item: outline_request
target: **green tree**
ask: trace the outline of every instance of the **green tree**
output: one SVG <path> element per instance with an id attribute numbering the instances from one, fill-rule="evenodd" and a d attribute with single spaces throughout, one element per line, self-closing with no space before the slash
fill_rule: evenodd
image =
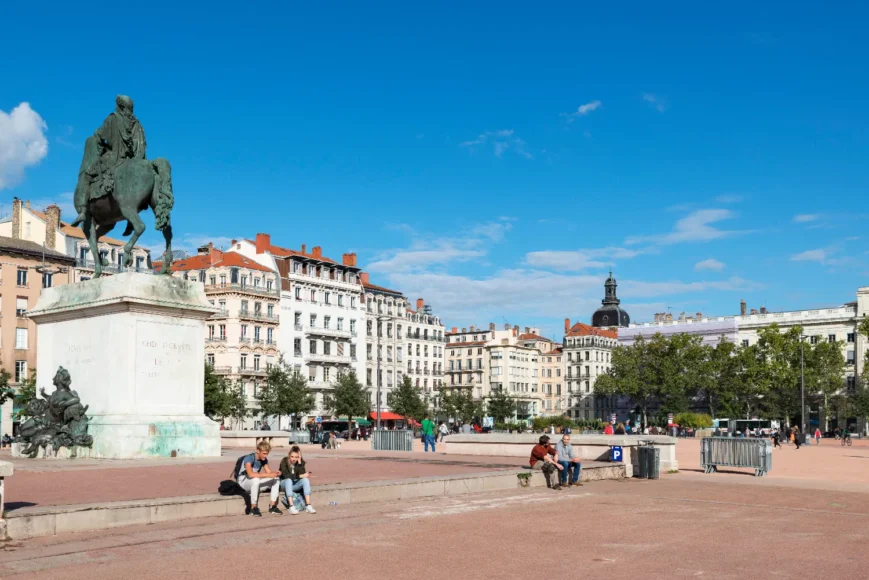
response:
<path id="1" fill-rule="evenodd" d="M 650 365 L 655 375 L 659 390 L 660 411 L 677 413 L 687 411 L 691 405 L 693 398 L 698 391 L 704 360 L 708 351 L 702 345 L 702 336 L 679 333 L 667 337 L 657 334 L 649 341 Z"/>
<path id="2" fill-rule="evenodd" d="M 800 406 L 800 338 L 803 328 L 796 326 L 782 332 L 778 325 L 774 323 L 759 331 L 756 351 L 757 363 L 755 380 L 763 397 L 760 407 L 761 413 L 768 419 L 788 419 L 799 416 Z"/>
<path id="3" fill-rule="evenodd" d="M 611 367 L 607 373 L 598 377 L 595 382 L 595 394 L 602 396 L 627 396 L 641 412 L 643 416 L 643 424 L 647 426 L 649 410 L 660 394 L 658 375 L 654 358 L 655 353 L 650 348 L 650 343 L 640 334 L 633 344 L 628 346 L 616 346 L 611 352 Z"/>
<path id="4" fill-rule="evenodd" d="M 517 409 L 517 401 L 502 388 L 492 391 L 486 402 L 487 413 L 492 417 L 495 422 L 506 422 L 512 420 L 516 413 Z"/>
<path id="5" fill-rule="evenodd" d="M 441 390 L 442 408 L 450 416 L 458 418 L 464 423 L 469 423 L 475 418 L 482 417 L 485 411 L 484 402 L 474 398 L 471 388 L 452 388 Z"/>
<path id="6" fill-rule="evenodd" d="M 816 397 L 824 411 L 825 416 L 829 415 L 831 401 L 844 387 L 845 360 L 842 351 L 843 344 L 839 341 L 834 342 L 822 341 L 814 345 L 804 345 L 805 349 L 805 382 L 806 396 Z"/>
<path id="7" fill-rule="evenodd" d="M 225 405 L 225 413 L 224 418 L 230 418 L 234 420 L 237 428 L 248 417 L 252 415 L 252 410 L 248 408 L 246 391 L 244 383 L 240 380 L 233 383 L 229 382 L 225 383 L 226 400 Z"/>
<path id="8" fill-rule="evenodd" d="M 36 382 L 36 372 L 34 369 L 19 388 L 17 393 L 14 396 L 14 404 L 20 408 L 17 414 L 16 419 L 20 420 L 30 416 L 28 413 L 28 408 L 31 401 L 37 398 Z M 0 384 L 3 380 L 2 374 L 6 371 L 0 370 Z"/>
<path id="9" fill-rule="evenodd" d="M 15 396 L 15 391 L 14 387 L 10 386 L 9 382 L 12 377 L 4 368 L 0 368 L 0 406 L 9 399 Z"/>
<path id="10" fill-rule="evenodd" d="M 214 373 L 213 366 L 205 362 L 204 383 L 204 414 L 213 420 L 222 419 L 229 416 L 227 408 L 228 399 L 226 382 L 224 378 Z"/>
<path id="11" fill-rule="evenodd" d="M 339 377 L 333 388 L 332 392 L 324 401 L 324 406 L 338 417 L 346 416 L 349 424 L 353 416 L 366 416 L 371 408 L 369 389 L 362 385 L 358 380 L 355 373 L 351 372 Z"/>
<path id="12" fill-rule="evenodd" d="M 272 416 L 277 416 L 277 430 L 281 428 L 280 422 L 281 416 L 293 415 L 297 417 L 311 412 L 316 406 L 315 398 L 307 382 L 302 375 L 281 356 L 276 364 L 272 365 L 269 369 L 265 383 L 260 386 L 257 393 L 257 397 L 263 417 Z"/>
<path id="13" fill-rule="evenodd" d="M 690 412 L 676 414 L 674 418 L 676 423 L 682 427 L 689 428 L 700 429 L 711 428 L 713 424 L 713 420 L 711 416 L 707 414 L 694 413 Z"/>
<path id="14" fill-rule="evenodd" d="M 421 422 L 428 412 L 428 407 L 421 394 L 421 389 L 415 386 L 409 376 L 405 375 L 398 385 L 396 389 L 392 391 L 390 406 L 395 413 L 409 419 Z"/>

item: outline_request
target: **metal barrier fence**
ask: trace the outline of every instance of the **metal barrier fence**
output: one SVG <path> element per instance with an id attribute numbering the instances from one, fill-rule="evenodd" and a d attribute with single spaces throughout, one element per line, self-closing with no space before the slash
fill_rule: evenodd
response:
<path id="1" fill-rule="evenodd" d="M 716 471 L 718 467 L 738 467 L 755 469 L 755 476 L 763 476 L 772 469 L 772 443 L 767 439 L 716 437 L 701 438 L 701 466 L 707 474 Z"/>
<path id="2" fill-rule="evenodd" d="M 305 430 L 296 430 L 290 432 L 289 443 L 303 444 L 307 444 L 311 443 L 311 435 L 309 431 Z"/>
<path id="3" fill-rule="evenodd" d="M 371 432 L 372 450 L 399 451 L 413 451 L 413 432 L 410 430 L 375 430 Z"/>

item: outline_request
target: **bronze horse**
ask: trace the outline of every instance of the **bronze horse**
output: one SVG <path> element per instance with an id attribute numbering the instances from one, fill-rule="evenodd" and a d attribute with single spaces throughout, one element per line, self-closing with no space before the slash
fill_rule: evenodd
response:
<path id="1" fill-rule="evenodd" d="M 89 200 L 82 228 L 94 259 L 94 277 L 101 277 L 103 267 L 109 263 L 100 256 L 97 244 L 99 238 L 109 233 L 118 222 L 127 220 L 127 227 L 123 235 L 132 235 L 124 247 L 125 260 L 124 264 L 127 268 L 133 264 L 132 248 L 146 228 L 138 213 L 150 207 L 155 215 L 155 228 L 163 233 L 166 244 L 165 252 L 162 258 L 161 274 L 169 273 L 172 260 L 171 242 L 172 238 L 170 214 L 174 201 L 171 179 L 171 168 L 167 160 L 160 158 L 151 161 L 144 159 L 127 159 L 114 169 L 114 188 L 111 193 Z M 77 187 L 89 187 L 87 169 L 100 160 L 100 148 L 97 136 L 92 136 L 87 139 Z"/>

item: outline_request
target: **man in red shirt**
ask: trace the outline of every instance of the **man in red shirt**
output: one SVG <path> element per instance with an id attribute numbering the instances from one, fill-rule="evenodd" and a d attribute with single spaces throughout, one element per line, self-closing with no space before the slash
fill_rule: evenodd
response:
<path id="1" fill-rule="evenodd" d="M 532 448 L 529 462 L 531 469 L 542 471 L 547 483 L 547 487 L 556 490 L 560 490 L 562 486 L 557 482 L 553 485 L 551 478 L 552 474 L 564 468 L 558 462 L 558 456 L 554 447 L 549 443 L 550 439 L 547 435 L 542 435 L 539 439 L 539 443 Z"/>

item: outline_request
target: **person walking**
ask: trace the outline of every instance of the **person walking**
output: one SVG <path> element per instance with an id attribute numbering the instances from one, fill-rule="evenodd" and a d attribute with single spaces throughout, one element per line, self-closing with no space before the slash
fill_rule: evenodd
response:
<path id="1" fill-rule="evenodd" d="M 821 437 L 821 433 L 819 427 L 815 430 L 814 436 L 816 440 L 816 445 L 819 445 L 820 443 Z"/>
<path id="2" fill-rule="evenodd" d="M 421 423 L 422 436 L 424 444 L 424 451 L 428 452 L 429 444 L 431 447 L 431 451 L 436 453 L 435 445 L 436 445 L 434 433 L 435 429 L 435 424 L 427 414 Z"/>
<path id="3" fill-rule="evenodd" d="M 800 433 L 798 427 L 794 426 L 792 431 L 792 435 L 794 443 L 796 450 L 798 450 L 799 449 L 801 444 L 800 439 Z"/>
<path id="4" fill-rule="evenodd" d="M 781 435 L 780 431 L 777 429 L 773 431 L 772 437 L 774 445 L 774 448 L 782 448 L 781 444 L 780 443 L 781 439 Z"/>

